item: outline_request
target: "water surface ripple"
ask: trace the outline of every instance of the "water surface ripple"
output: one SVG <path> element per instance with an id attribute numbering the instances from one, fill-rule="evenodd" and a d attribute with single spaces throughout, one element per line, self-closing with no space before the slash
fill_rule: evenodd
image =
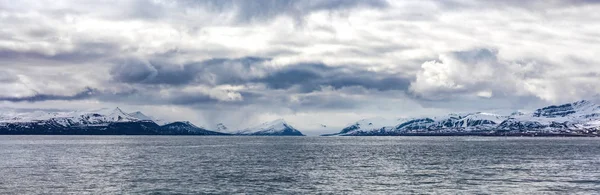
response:
<path id="1" fill-rule="evenodd" d="M 508 194 L 518 193 L 553 194 L 600 193 L 600 138 L 532 138 L 506 137 L 216 137 L 172 136 L 0 136 L 0 194 L 200 194 L 264 194 L 268 193 L 283 194 L 336 194 L 475 193 Z"/>

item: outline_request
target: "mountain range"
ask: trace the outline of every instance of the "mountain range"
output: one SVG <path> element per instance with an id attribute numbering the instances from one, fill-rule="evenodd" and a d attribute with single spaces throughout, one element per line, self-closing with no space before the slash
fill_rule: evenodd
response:
<path id="1" fill-rule="evenodd" d="M 11 134 L 16 135 L 20 134 L 65 135 L 250 135 L 267 136 L 271 135 L 282 136 L 302 136 L 303 134 L 288 124 L 282 119 L 260 125 L 259 126 L 238 131 L 229 131 L 223 124 L 219 124 L 217 130 L 209 130 L 205 128 L 197 126 L 188 121 L 163 122 L 162 120 L 156 120 L 140 112 L 127 113 L 118 108 L 111 111 L 106 110 L 83 112 L 49 112 L 37 111 L 29 113 L 0 113 L 0 134 Z"/>
<path id="2" fill-rule="evenodd" d="M 561 105 L 555 105 L 537 109 L 530 114 L 526 114 L 519 112 L 506 116 L 489 113 L 479 112 L 463 114 L 451 114 L 441 117 L 405 118 L 389 120 L 379 118 L 361 120 L 351 124 L 337 133 L 331 134 L 327 134 L 324 136 L 386 136 L 403 135 L 407 136 L 416 135 L 464 135 L 519 136 L 525 135 L 538 136 L 597 136 L 600 130 L 600 105 L 591 101 L 584 100 Z"/>
<path id="3" fill-rule="evenodd" d="M 449 136 L 460 135 L 503 136 L 598 136 L 600 129 L 600 105 L 591 101 L 584 100 L 566 104 L 547 106 L 528 113 L 515 112 L 509 115 L 500 115 L 482 112 L 478 112 L 463 114 L 451 114 L 439 117 L 405 118 L 394 119 L 376 118 L 364 119 L 350 124 L 336 133 L 323 135 L 327 136 L 415 136 L 444 135 Z M 50 112 L 38 111 L 26 113 L 0 113 L 0 134 L 27 134 L 102 135 L 227 135 L 250 136 L 303 136 L 304 134 L 282 119 L 264 123 L 253 127 L 237 130 L 230 129 L 220 122 L 214 130 L 197 126 L 187 121 L 166 122 L 152 118 L 140 112 L 127 113 L 118 108 L 110 110 L 61 112 Z M 320 123 L 319 126 L 327 127 Z"/>

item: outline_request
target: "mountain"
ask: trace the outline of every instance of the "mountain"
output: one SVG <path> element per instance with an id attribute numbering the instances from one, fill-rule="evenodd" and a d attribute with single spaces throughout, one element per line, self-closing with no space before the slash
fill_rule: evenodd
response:
<path id="1" fill-rule="evenodd" d="M 379 133 L 387 131 L 394 125 L 407 120 L 408 119 L 401 119 L 391 120 L 379 117 L 374 118 L 364 119 L 351 124 L 350 124 L 338 133 L 332 134 L 325 134 L 322 136 L 343 135 L 359 135 Z"/>
<path id="2" fill-rule="evenodd" d="M 590 101 L 583 100 L 577 102 L 560 105 L 555 105 L 537 109 L 530 114 L 525 114 L 520 112 L 516 112 L 508 116 L 480 112 L 464 114 L 452 114 L 442 117 L 429 117 L 400 120 L 395 124 L 390 124 L 389 121 L 368 119 L 362 120 L 352 124 L 343 129 L 339 133 L 327 135 L 354 136 L 406 135 L 541 135 L 552 136 L 556 135 L 565 136 L 596 136 L 600 130 L 600 105 Z"/>
<path id="3" fill-rule="evenodd" d="M 528 112 L 515 112 L 509 115 L 498 115 L 490 113 L 479 112 L 462 114 L 451 114 L 439 117 L 406 118 L 389 120 L 382 118 L 376 118 L 364 119 L 348 125 L 335 134 L 328 134 L 324 136 L 355 136 L 440 135 L 531 136 L 598 136 L 600 132 L 600 105 L 594 101 L 583 100 L 559 105 L 551 105 Z M 221 123 L 217 124 L 215 132 L 185 121 L 162 123 L 140 112 L 127 113 L 118 108 L 93 111 L 49 112 L 37 111 L 26 113 L 19 113 L 6 110 L 0 113 L 0 134 L 45 134 L 52 135 L 56 134 L 77 135 L 245 135 L 268 136 L 304 136 L 302 133 L 282 119 L 261 124 L 254 127 L 233 131 Z M 313 129 L 329 129 L 326 125 L 315 123 Z M 302 127 L 306 128 L 312 127 L 310 123 Z"/>
<path id="4" fill-rule="evenodd" d="M 151 117 L 147 116 L 141 112 L 139 111 L 131 113 L 128 114 L 128 115 L 141 120 L 148 121 L 154 121 Z"/>
<path id="5" fill-rule="evenodd" d="M 114 109 L 112 113 L 107 116 L 106 117 L 108 121 L 115 122 L 129 122 L 142 121 L 141 119 L 137 118 L 134 117 L 124 112 L 119 108 L 118 107 Z"/>
<path id="6" fill-rule="evenodd" d="M 98 111 L 49 112 L 37 111 L 29 113 L 0 113 L 0 134 L 45 134 L 52 135 L 56 134 L 75 135 L 225 135 L 221 133 L 209 131 L 195 126 L 188 122 L 174 123 L 161 126 L 157 124 L 149 117 L 140 112 L 136 112 L 128 114 L 123 111 L 119 108 L 116 108 L 111 111 L 105 109 Z"/>
<path id="7" fill-rule="evenodd" d="M 178 122 L 174 122 L 166 124 L 161 126 L 161 134 L 174 135 L 229 135 L 229 134 L 213 131 L 208 130 L 197 126 L 193 124 L 188 121 L 176 121 Z"/>
<path id="8" fill-rule="evenodd" d="M 273 121 L 261 124 L 254 127 L 249 128 L 233 132 L 231 134 L 239 135 L 243 135 L 266 136 L 304 136 L 302 133 L 290 125 L 283 119 L 278 119 Z"/>
<path id="9" fill-rule="evenodd" d="M 554 105 L 538 109 L 529 115 L 520 115 L 512 116 L 497 127 L 499 130 L 508 131 L 531 131 L 553 133 L 578 133 L 595 132 L 600 130 L 600 105 L 599 105 L 591 101 L 583 100 L 577 102 L 559 105 Z"/>

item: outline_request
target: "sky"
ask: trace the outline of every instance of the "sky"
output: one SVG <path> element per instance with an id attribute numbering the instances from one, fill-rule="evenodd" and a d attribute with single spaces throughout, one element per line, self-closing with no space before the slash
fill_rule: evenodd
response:
<path id="1" fill-rule="evenodd" d="M 241 128 L 281 118 L 309 135 L 322 124 L 337 128 L 364 118 L 378 117 L 395 118 L 482 111 L 501 113 L 533 109 L 546 105 L 570 102 L 597 96 L 600 91 L 600 61 L 597 56 L 600 49 L 600 0 L 505 0 L 441 0 L 437 1 L 417 0 L 197 0 L 168 1 L 164 0 L 18 0 L 0 0 L 0 108 L 15 110 L 83 110 L 118 107 L 128 111 L 141 111 L 154 117 L 169 120 L 188 120 L 200 126 L 213 128 L 220 122 L 231 128 Z"/>

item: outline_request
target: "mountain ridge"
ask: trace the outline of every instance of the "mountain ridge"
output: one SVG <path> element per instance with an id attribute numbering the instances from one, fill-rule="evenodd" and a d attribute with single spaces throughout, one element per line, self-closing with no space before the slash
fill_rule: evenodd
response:
<path id="1" fill-rule="evenodd" d="M 220 122 L 216 130 L 210 130 L 187 121 L 174 121 L 168 122 L 150 117 L 139 111 L 128 113 L 118 107 L 111 110 L 107 109 L 102 109 L 95 111 L 84 111 L 50 112 L 36 111 L 28 113 L 0 113 L 0 134 L 37 134 L 52 135 L 56 134 L 65 135 L 243 135 L 266 136 L 304 136 L 301 132 L 290 125 L 283 119 L 267 122 L 257 126 L 236 131 L 227 132 L 228 128 Z"/>
<path id="2" fill-rule="evenodd" d="M 128 114 L 118 107 L 110 111 L 104 109 L 97 111 L 46 112 L 39 111 L 35 111 L 31 113 L 15 113 L 11 114 L 5 113 L 0 114 L 0 134 L 19 134 L 68 135 L 229 135 L 227 134 L 208 130 L 197 126 L 188 121 L 176 121 L 160 125 L 151 118 L 139 111 L 133 112 Z"/>
<path id="3" fill-rule="evenodd" d="M 476 112 L 461 114 L 450 114 L 439 117 L 406 118 L 388 119 L 378 117 L 360 120 L 349 124 L 336 133 L 324 134 L 322 136 L 381 136 L 404 135 L 468 135 L 501 136 L 598 136 L 600 132 L 600 104 L 585 99 L 577 102 L 555 105 L 551 105 L 536 109 L 529 113 L 515 112 L 509 115 L 500 115 L 483 112 Z M 30 134 L 121 135 L 231 135 L 254 136 L 303 136 L 305 135 L 282 118 L 237 130 L 231 130 L 220 122 L 214 131 L 195 125 L 188 121 L 180 121 L 166 122 L 152 118 L 139 111 L 128 113 L 117 107 L 111 110 L 105 109 L 98 111 L 73 111 L 53 112 L 35 111 L 27 113 L 12 113 L 8 112 L 0 113 L 0 134 Z M 328 127 L 321 124 L 323 128 Z"/>
<path id="4" fill-rule="evenodd" d="M 322 136 L 366 136 L 389 135 L 483 135 L 520 136 L 524 135 L 553 136 L 598 136 L 600 129 L 600 105 L 588 100 L 582 100 L 580 101 L 557 105 L 552 105 L 537 109 L 530 114 L 524 114 L 520 112 L 516 112 L 508 116 L 498 115 L 490 113 L 478 112 L 463 114 L 450 114 L 444 117 L 430 117 L 416 118 L 401 122 L 394 125 L 381 125 L 374 128 L 364 128 L 365 119 L 348 126 L 337 133 L 325 134 Z"/>
<path id="5" fill-rule="evenodd" d="M 283 119 L 280 118 L 269 122 L 265 122 L 248 128 L 237 130 L 227 132 L 235 135 L 256 136 L 305 136 L 304 134 L 289 124 Z M 223 129 L 227 131 L 227 128 Z"/>

